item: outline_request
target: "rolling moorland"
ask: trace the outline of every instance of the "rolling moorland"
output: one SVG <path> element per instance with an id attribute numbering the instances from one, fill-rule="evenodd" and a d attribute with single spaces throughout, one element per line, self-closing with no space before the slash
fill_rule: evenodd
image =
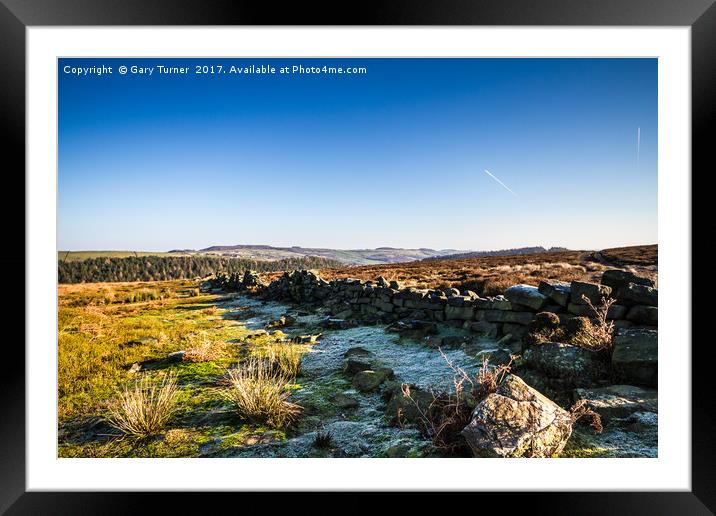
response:
<path id="1" fill-rule="evenodd" d="M 531 247 L 493 251 L 477 251 L 463 252 L 456 250 L 436 250 L 427 248 L 411 249 L 388 247 L 381 247 L 374 249 L 361 249 L 349 250 L 324 248 L 278 247 L 263 245 L 233 245 L 231 246 L 211 246 L 200 250 L 186 249 L 175 249 L 167 252 L 133 251 L 58 251 L 58 258 L 60 262 L 82 261 L 89 258 L 118 258 L 156 256 L 161 257 L 193 256 L 198 257 L 203 256 L 272 261 L 318 257 L 348 265 L 372 265 L 407 262 L 428 259 L 445 259 L 477 257 L 487 255 L 502 255 L 525 254 L 553 251 L 567 251 L 563 248 L 552 248 L 548 250 L 542 247 Z"/>
<path id="2" fill-rule="evenodd" d="M 348 267 L 331 263 L 313 270 L 218 271 L 208 277 L 163 281 L 60 284 L 58 323 L 58 452 L 61 457 L 460 457 L 472 456 L 649 457 L 656 456 L 656 363 L 658 252 L 656 245 L 593 251 L 569 251 Z"/>

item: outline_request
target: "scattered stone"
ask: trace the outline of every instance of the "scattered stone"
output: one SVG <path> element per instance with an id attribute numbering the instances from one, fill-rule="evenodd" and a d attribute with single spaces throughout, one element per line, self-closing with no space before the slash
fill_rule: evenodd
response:
<path id="1" fill-rule="evenodd" d="M 140 363 L 136 363 L 136 362 L 132 364 L 128 370 L 128 373 L 132 374 L 137 373 L 141 370 L 142 367 Z"/>
<path id="2" fill-rule="evenodd" d="M 377 280 L 377 285 L 380 287 L 386 288 L 390 287 L 390 283 L 387 280 L 387 279 L 382 276 L 379 276 Z"/>
<path id="3" fill-rule="evenodd" d="M 570 436 L 572 429 L 572 421 L 569 413 L 514 375 L 508 375 L 494 393 L 489 395 L 475 406 L 470 423 L 463 429 L 462 433 L 476 457 L 551 457 L 561 452 Z"/>
<path id="4" fill-rule="evenodd" d="M 618 376 L 627 382 L 656 388 L 658 380 L 658 331 L 649 329 L 632 328 L 619 330 L 614 338 L 612 358 L 612 365 Z"/>
<path id="5" fill-rule="evenodd" d="M 297 344 L 312 344 L 316 343 L 321 336 L 321 333 L 316 335 L 304 335 L 296 336 L 291 338 L 291 342 Z"/>
<path id="6" fill-rule="evenodd" d="M 372 352 L 362 347 L 350 347 L 344 354 L 344 358 L 355 357 L 363 357 L 363 358 L 372 356 L 373 354 Z"/>
<path id="7" fill-rule="evenodd" d="M 279 318 L 266 324 L 266 329 L 274 329 L 281 328 L 292 325 L 296 322 L 295 318 L 287 314 L 284 314 Z"/>
<path id="8" fill-rule="evenodd" d="M 362 392 L 369 392 L 374 391 L 387 379 L 393 376 L 393 371 L 389 368 L 378 368 L 375 370 L 364 370 L 356 373 L 353 379 L 353 384 L 355 388 Z"/>
<path id="9" fill-rule="evenodd" d="M 337 406 L 344 409 L 348 409 L 355 408 L 359 406 L 358 400 L 350 396 L 343 393 L 338 393 L 332 397 L 332 402 Z"/>
<path id="10" fill-rule="evenodd" d="M 539 292 L 538 287 L 523 284 L 519 284 L 508 288 L 505 292 L 505 296 L 510 303 L 516 304 L 527 307 L 533 310 L 537 311 L 543 308 L 547 301 L 547 297 L 543 294 Z"/>
<path id="11" fill-rule="evenodd" d="M 362 371 L 370 370 L 372 367 L 371 362 L 357 358 L 349 358 L 344 361 L 343 373 L 348 376 L 353 376 L 358 373 Z"/>

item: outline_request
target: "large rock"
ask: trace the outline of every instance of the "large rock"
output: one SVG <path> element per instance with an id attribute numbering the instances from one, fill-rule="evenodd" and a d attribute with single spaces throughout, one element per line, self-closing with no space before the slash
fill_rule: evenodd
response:
<path id="1" fill-rule="evenodd" d="M 615 294 L 620 304 L 631 306 L 637 305 L 658 306 L 658 290 L 647 286 L 630 283 L 628 286 L 620 288 Z"/>
<path id="2" fill-rule="evenodd" d="M 569 302 L 571 292 L 571 288 L 568 283 L 560 282 L 555 282 L 541 281 L 538 286 L 538 291 L 562 307 L 566 307 Z"/>
<path id="3" fill-rule="evenodd" d="M 652 326 L 658 326 L 658 309 L 656 306 L 636 305 L 630 309 L 626 316 L 626 319 L 637 324 Z"/>
<path id="4" fill-rule="evenodd" d="M 376 370 L 364 370 L 357 373 L 353 376 L 353 386 L 361 392 L 370 392 L 376 390 L 384 381 L 393 376 L 393 371 L 389 368 L 376 368 Z"/>
<path id="5" fill-rule="evenodd" d="M 574 401 L 585 399 L 588 407 L 597 412 L 605 423 L 617 419 L 625 419 L 637 412 L 657 412 L 658 402 L 657 390 L 628 385 L 612 385 L 607 387 L 591 389 L 574 389 Z"/>
<path id="6" fill-rule="evenodd" d="M 651 387 L 656 387 L 658 382 L 658 332 L 654 330 L 637 328 L 618 330 L 614 340 L 612 358 L 612 365 L 614 370 L 621 379 L 629 383 Z"/>
<path id="7" fill-rule="evenodd" d="M 495 393 L 489 395 L 475 406 L 470 423 L 463 429 L 462 433 L 476 457 L 551 457 L 561 452 L 570 436 L 572 429 L 572 421 L 569 413 L 528 385 L 517 376 L 507 375 Z"/>
<path id="8" fill-rule="evenodd" d="M 610 269 L 605 271 L 604 271 L 601 279 L 601 283 L 610 287 L 615 291 L 621 288 L 626 287 L 631 283 L 638 285 L 642 285 L 650 287 L 654 287 L 654 282 L 650 279 L 645 277 L 641 277 L 627 271 L 616 269 Z"/>
<path id="9" fill-rule="evenodd" d="M 604 370 L 604 366 L 598 355 L 594 352 L 581 347 L 561 343 L 548 342 L 535 345 L 526 350 L 523 357 L 526 363 L 531 367 L 545 373 L 549 377 L 565 380 L 567 384 L 578 386 L 589 386 Z"/>
<path id="10" fill-rule="evenodd" d="M 542 309 L 547 302 L 547 297 L 543 294 L 539 292 L 538 287 L 522 284 L 509 287 L 505 292 L 505 297 L 513 304 L 524 306 L 536 311 Z"/>
<path id="11" fill-rule="evenodd" d="M 603 298 L 608 298 L 612 291 L 611 287 L 594 283 L 571 281 L 571 303 L 576 304 L 587 304 L 582 296 L 584 296 L 595 306 L 601 304 Z"/>

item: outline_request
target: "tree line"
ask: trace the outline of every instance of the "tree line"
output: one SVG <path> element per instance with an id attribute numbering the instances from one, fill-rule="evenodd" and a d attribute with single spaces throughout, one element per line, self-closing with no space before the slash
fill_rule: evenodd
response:
<path id="1" fill-rule="evenodd" d="M 302 269 L 314 269 L 343 266 L 340 261 L 319 257 L 286 258 L 274 261 L 229 257 L 205 256 L 144 256 L 146 257 L 102 258 L 91 258 L 79 261 L 59 261 L 58 266 L 58 279 L 60 283 L 154 281 L 180 279 L 190 279 L 218 273 L 230 274 L 250 270 L 261 272 L 269 272 Z"/>

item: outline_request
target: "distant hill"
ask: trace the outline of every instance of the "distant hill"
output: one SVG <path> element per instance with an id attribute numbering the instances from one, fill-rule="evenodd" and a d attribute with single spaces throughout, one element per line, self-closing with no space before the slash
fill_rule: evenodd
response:
<path id="1" fill-rule="evenodd" d="M 408 262 L 421 260 L 431 257 L 455 253 L 466 252 L 453 249 L 436 250 L 427 248 L 411 249 L 388 247 L 381 247 L 374 249 L 358 249 L 348 250 L 324 248 L 305 248 L 297 246 L 287 247 L 277 247 L 266 245 L 258 245 L 242 244 L 240 245 L 217 245 L 198 250 L 197 253 L 202 254 L 256 259 L 261 260 L 274 260 L 303 257 L 320 257 L 332 260 L 336 260 L 348 265 L 371 265 Z"/>
<path id="2" fill-rule="evenodd" d="M 425 258 L 425 260 L 449 260 L 475 258 L 494 256 L 506 256 L 532 254 L 550 252 L 561 252 L 568 251 L 568 249 L 563 247 L 555 247 L 545 248 L 541 246 L 535 247 L 528 247 L 488 251 L 477 251 L 442 255 Z"/>

